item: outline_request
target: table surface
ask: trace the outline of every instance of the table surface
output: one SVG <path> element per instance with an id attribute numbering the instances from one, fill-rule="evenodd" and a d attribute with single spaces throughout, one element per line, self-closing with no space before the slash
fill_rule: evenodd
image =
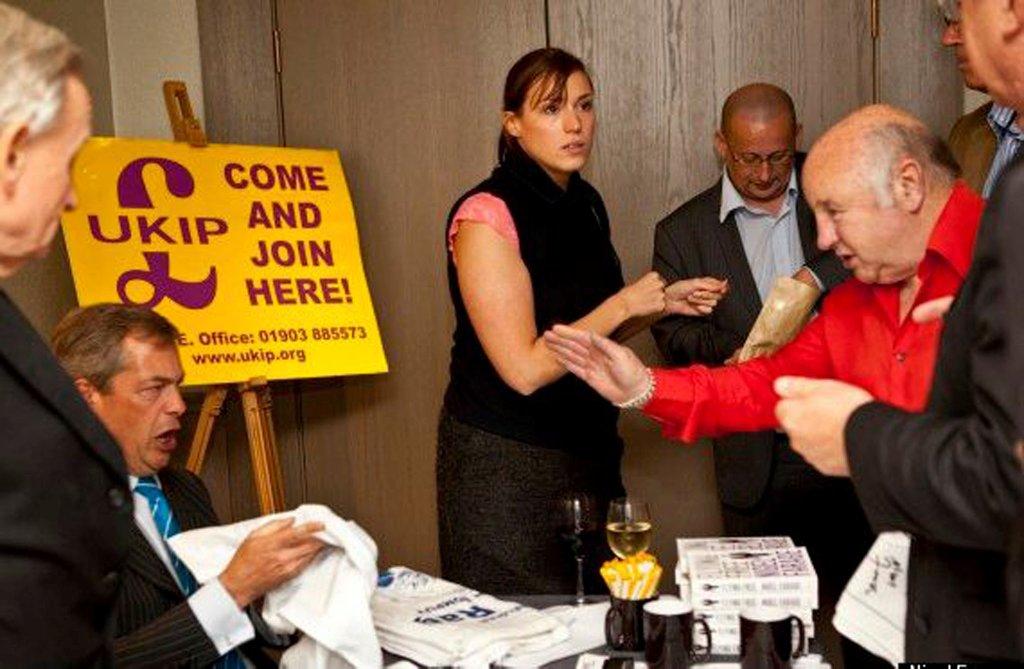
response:
<path id="1" fill-rule="evenodd" d="M 559 605 L 573 604 L 575 600 L 572 596 L 558 595 L 523 595 L 521 596 L 506 596 L 501 598 L 518 602 L 532 608 L 541 609 Z M 631 658 L 643 662 L 643 652 L 633 653 L 613 650 L 606 646 L 599 646 L 586 652 L 613 657 Z M 576 655 L 543 665 L 545 669 L 574 669 L 579 656 Z M 712 658 L 712 662 L 695 664 L 694 667 L 704 667 L 708 669 L 715 667 L 724 669 L 728 667 L 739 667 L 739 662 L 731 662 L 726 658 Z M 406 658 L 395 656 L 385 651 L 385 666 Z M 606 601 L 608 596 L 593 595 L 587 597 L 587 603 L 593 603 Z"/>

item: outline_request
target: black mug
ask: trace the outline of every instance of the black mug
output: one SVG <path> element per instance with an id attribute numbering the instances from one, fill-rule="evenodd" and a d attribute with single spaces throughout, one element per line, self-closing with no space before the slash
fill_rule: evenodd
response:
<path id="1" fill-rule="evenodd" d="M 648 602 L 654 601 L 657 597 L 639 600 L 620 599 L 611 595 L 610 600 L 610 607 L 605 619 L 605 632 L 607 645 L 615 650 L 639 651 L 644 649 L 643 605 Z"/>
<path id="2" fill-rule="evenodd" d="M 741 669 L 791 669 L 793 658 L 800 656 L 806 644 L 806 635 L 803 620 L 783 609 L 759 608 L 746 610 L 740 613 L 740 641 Z M 793 627 L 795 623 L 799 639 L 795 648 L 793 642 Z"/>
<path id="3" fill-rule="evenodd" d="M 712 644 L 710 628 L 705 620 L 695 620 L 691 604 L 675 598 L 665 598 L 645 604 L 643 610 L 645 649 L 645 659 L 649 669 L 689 669 L 691 662 L 704 661 L 710 657 Z M 694 625 L 702 626 L 707 641 L 704 653 L 699 655 L 695 650 L 694 637 Z"/>

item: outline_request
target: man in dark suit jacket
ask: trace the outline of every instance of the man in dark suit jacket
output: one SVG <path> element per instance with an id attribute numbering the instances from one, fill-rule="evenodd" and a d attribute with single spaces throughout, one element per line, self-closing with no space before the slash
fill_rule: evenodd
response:
<path id="1" fill-rule="evenodd" d="M 729 292 L 707 317 L 671 316 L 651 328 L 663 356 L 671 365 L 722 364 L 741 348 L 776 277 L 792 276 L 828 290 L 848 277 L 835 254 L 817 250 L 814 216 L 800 192 L 797 176 L 803 158 L 794 151 L 800 129 L 788 94 L 772 85 L 753 84 L 734 91 L 723 106 L 720 130 L 716 134 L 716 149 L 726 168 L 723 178 L 667 216 L 656 227 L 653 267 L 668 282 L 706 276 L 728 280 Z M 819 574 L 826 601 L 834 601 L 873 539 L 849 482 L 822 477 L 789 449 L 785 436 L 774 431 L 735 434 L 714 440 L 715 468 L 725 530 L 730 535 L 787 535 L 808 548 Z"/>
<path id="2" fill-rule="evenodd" d="M 113 440 L 87 408 L 45 344 L 6 295 L 0 292 L 0 414 L 4 420 L 0 466 L 0 666 L 103 666 L 109 662 L 111 613 L 121 582 L 132 513 L 123 460 Z M 64 34 L 0 3 L 0 187 L 0 278 L 12 276 L 27 262 L 46 253 L 55 234 L 61 213 L 75 204 L 70 179 L 70 163 L 90 132 L 90 100 L 80 76 L 78 50 Z"/>
<path id="3" fill-rule="evenodd" d="M 201 479 L 186 471 L 168 466 L 185 406 L 178 389 L 183 376 L 176 348 L 177 330 L 156 312 L 122 305 L 101 304 L 71 312 L 56 328 L 53 339 L 54 350 L 84 399 L 114 436 L 126 461 L 135 500 L 135 523 L 130 532 L 130 547 L 124 581 L 117 600 L 114 652 L 118 666 L 242 667 L 242 656 L 258 666 L 270 666 L 255 640 L 259 630 L 264 641 L 285 642 L 268 636 L 256 616 L 250 617 L 248 607 L 269 591 L 300 573 L 323 546 L 313 535 L 323 527 L 317 523 L 293 526 L 291 521 L 275 521 L 256 530 L 244 541 L 221 576 L 199 586 L 165 541 L 179 531 L 219 524 Z"/>

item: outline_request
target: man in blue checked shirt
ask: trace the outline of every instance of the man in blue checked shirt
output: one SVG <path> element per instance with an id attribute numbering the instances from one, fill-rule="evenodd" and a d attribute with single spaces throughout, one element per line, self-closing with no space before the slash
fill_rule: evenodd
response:
<path id="1" fill-rule="evenodd" d="M 275 666 L 262 651 L 260 642 L 278 645 L 288 642 L 261 629 L 258 616 L 249 616 L 249 607 L 268 592 L 302 572 L 324 545 L 313 535 L 324 528 L 319 524 L 293 525 L 293 520 L 275 521 L 255 530 L 243 543 L 221 576 L 200 586 L 170 548 L 166 540 L 181 531 L 219 524 L 203 482 L 194 474 L 168 465 L 176 448 L 181 416 L 186 408 L 178 389 L 183 376 L 176 346 L 178 331 L 165 318 L 147 309 L 104 303 L 71 312 L 56 328 L 52 341 L 55 353 L 82 396 L 120 446 L 127 467 L 135 505 L 127 569 L 117 601 L 114 653 L 117 666 L 207 666 L 231 669 L 250 666 Z"/>
<path id="2" fill-rule="evenodd" d="M 973 189 L 987 199 L 990 195 L 998 178 L 1015 155 L 1024 136 L 1017 122 L 1017 112 L 1012 108 L 992 102 L 988 102 L 972 112 L 963 116 L 956 122 L 951 130 L 948 143 L 962 169 L 963 177 Z M 942 38 L 943 45 L 954 49 L 958 64 L 966 86 L 971 89 L 986 93 L 986 89 L 974 69 L 965 48 L 960 21 L 959 0 L 939 0 L 939 7 L 946 25 Z"/>

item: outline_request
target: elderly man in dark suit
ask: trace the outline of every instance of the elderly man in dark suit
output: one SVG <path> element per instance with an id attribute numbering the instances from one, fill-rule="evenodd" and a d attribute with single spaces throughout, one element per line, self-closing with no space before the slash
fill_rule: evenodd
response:
<path id="1" fill-rule="evenodd" d="M 1024 158 L 1018 156 L 998 178 L 982 220 L 971 270 L 946 319 L 930 403 L 925 414 L 906 413 L 876 400 L 861 388 L 834 381 L 780 378 L 778 414 L 798 450 L 823 473 L 851 477 L 871 521 L 880 530 L 902 530 L 914 536 L 910 557 L 906 630 L 906 656 L 909 661 L 1021 660 L 1024 656 L 1020 613 L 1010 613 L 1004 583 L 1008 552 L 1024 550 L 1019 519 L 1024 498 L 1024 480 L 1015 446 L 1024 431 L 1021 396 L 1024 367 L 1024 316 L 1018 300 L 1024 278 L 1024 228 Z M 1024 6 L 1018 1 L 961 0 L 960 26 L 972 66 L 996 101 L 1024 111 Z M 1020 584 L 1011 574 L 1011 597 L 1019 603 Z M 1021 569 L 1020 555 L 1011 553 L 1013 569 Z"/>
<path id="2" fill-rule="evenodd" d="M 732 361 L 744 342 L 776 278 L 788 275 L 825 290 L 842 282 L 848 275 L 833 252 L 817 250 L 814 215 L 802 196 L 798 174 L 804 157 L 795 150 L 800 131 L 791 97 L 783 90 L 767 84 L 751 84 L 732 92 L 722 107 L 721 126 L 714 137 L 715 149 L 725 167 L 722 179 L 668 215 L 656 227 L 653 267 L 667 282 L 707 276 L 728 281 L 728 293 L 706 317 L 673 316 L 663 319 L 652 328 L 659 349 L 671 365 L 718 364 Z M 774 431 L 728 435 L 714 440 L 715 469 L 725 531 L 732 536 L 786 534 L 808 548 L 820 576 L 826 601 L 834 602 L 873 539 L 848 481 L 830 480 L 816 472 L 791 450 L 784 435 Z"/>
<path id="3" fill-rule="evenodd" d="M 84 399 L 116 439 L 127 466 L 135 503 L 135 525 L 131 527 L 127 568 L 117 602 L 114 653 L 118 666 L 245 667 L 243 656 L 256 665 L 269 665 L 255 640 L 260 621 L 246 610 L 266 593 L 300 573 L 324 545 L 312 535 L 323 527 L 315 522 L 294 527 L 291 520 L 273 522 L 257 529 L 243 542 L 223 574 L 200 587 L 166 541 L 180 531 L 218 524 L 207 492 L 199 477 L 168 465 L 178 442 L 179 419 L 186 408 L 178 389 L 183 377 L 176 346 L 178 332 L 166 319 L 146 309 L 104 303 L 71 312 L 56 328 L 53 338 L 54 351 Z"/>
<path id="4" fill-rule="evenodd" d="M 132 511 L 123 460 L 115 443 L 85 405 L 43 341 L 8 297 L 0 290 L 0 416 L 4 418 L 0 472 L 0 666 L 103 666 L 109 662 L 109 627 L 127 553 Z M 26 263 L 47 253 L 63 212 L 75 205 L 69 169 L 77 150 L 90 134 L 91 102 L 79 73 L 79 50 L 60 31 L 31 19 L 20 11 L 0 3 L 0 278 L 12 276 Z"/>

